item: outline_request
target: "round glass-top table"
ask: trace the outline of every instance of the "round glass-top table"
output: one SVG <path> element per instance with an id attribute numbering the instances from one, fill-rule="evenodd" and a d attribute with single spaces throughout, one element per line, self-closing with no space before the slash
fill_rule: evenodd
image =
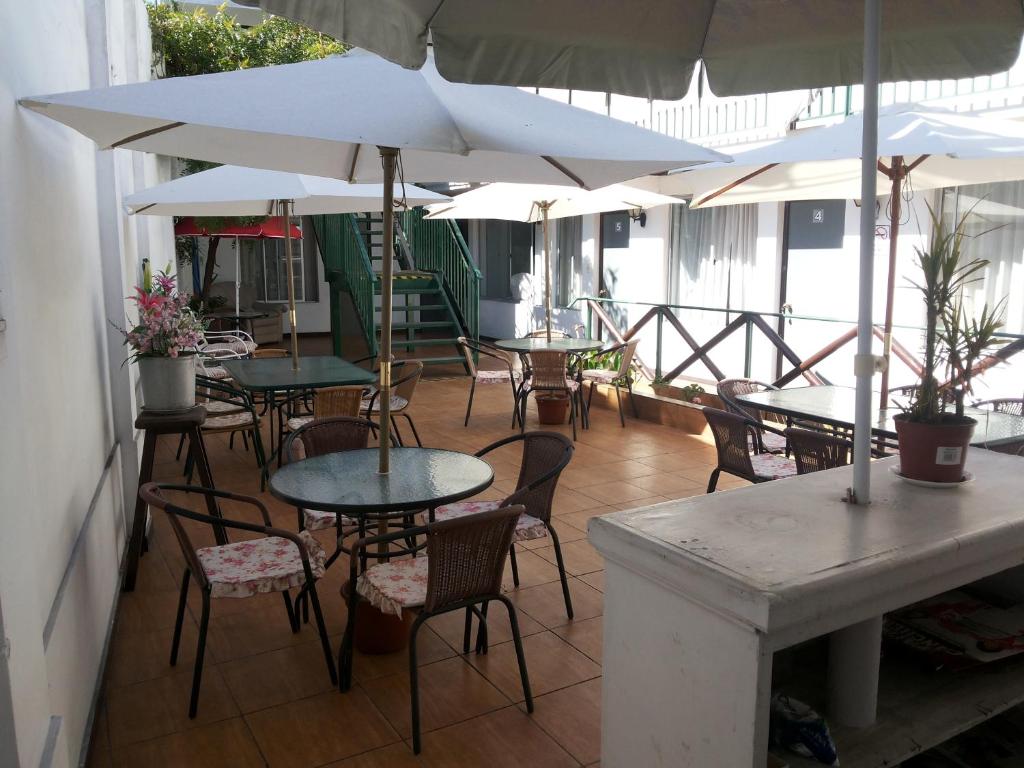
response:
<path id="1" fill-rule="evenodd" d="M 494 478 L 492 469 L 486 461 L 471 455 L 442 449 L 402 447 L 390 450 L 390 474 L 378 474 L 378 448 L 370 448 L 326 454 L 286 464 L 270 478 L 270 491 L 275 497 L 298 507 L 340 513 L 348 516 L 385 515 L 436 507 L 472 496 L 490 486 Z"/>
<path id="2" fill-rule="evenodd" d="M 494 346 L 503 350 L 524 354 L 536 351 L 557 351 L 569 353 L 582 353 L 598 349 L 603 346 L 603 341 L 592 339 L 566 338 L 553 338 L 549 341 L 546 337 L 529 337 L 525 338 L 505 339 L 493 342 Z"/>

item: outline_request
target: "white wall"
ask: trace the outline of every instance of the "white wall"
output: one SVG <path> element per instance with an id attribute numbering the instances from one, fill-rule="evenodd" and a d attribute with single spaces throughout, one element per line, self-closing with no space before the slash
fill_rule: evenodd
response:
<path id="1" fill-rule="evenodd" d="M 85 739 L 119 583 L 119 564 L 137 469 L 137 437 L 132 426 L 134 386 L 120 342 L 107 320 L 125 322 L 125 298 L 139 274 L 139 260 L 149 255 L 157 265 L 170 260 L 170 224 L 160 219 L 129 221 L 121 209 L 120 196 L 163 179 L 157 161 L 125 152 L 99 154 L 93 143 L 66 128 L 16 106 L 19 97 L 149 78 L 149 37 L 143 0 L 52 0 L 46 3 L 19 5 L 0 29 L 0 313 L 7 326 L 0 334 L 0 531 L 0 611 L 11 655 L 0 662 L 0 766 L 76 765 Z"/>

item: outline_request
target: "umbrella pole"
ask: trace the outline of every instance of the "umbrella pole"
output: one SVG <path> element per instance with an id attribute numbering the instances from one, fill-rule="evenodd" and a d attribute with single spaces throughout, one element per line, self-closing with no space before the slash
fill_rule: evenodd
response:
<path id="1" fill-rule="evenodd" d="M 551 316 L 552 310 L 551 283 L 549 227 L 549 222 L 548 213 L 549 203 L 543 202 L 541 208 L 543 217 L 542 224 L 542 234 L 544 242 L 544 261 L 545 283 L 545 316 L 547 340 L 550 344 L 551 338 Z"/>
<path id="2" fill-rule="evenodd" d="M 379 403 L 380 407 L 379 430 L 379 474 L 389 474 L 391 372 L 392 354 L 391 334 L 392 326 L 392 290 L 394 231 L 393 216 L 393 193 L 398 149 L 380 146 L 379 150 L 383 163 L 382 261 L 381 284 L 381 306 Z"/>
<path id="3" fill-rule="evenodd" d="M 240 240 L 238 236 L 236 236 L 235 249 L 235 298 L 234 307 L 236 315 L 240 312 L 240 308 L 239 304 L 240 298 Z M 240 320 L 235 327 L 238 328 L 240 325 Z"/>
<path id="4" fill-rule="evenodd" d="M 291 340 L 291 353 L 293 370 L 299 370 L 299 362 L 297 340 L 297 327 L 292 245 L 290 221 L 291 205 L 291 200 L 281 200 L 282 216 L 285 228 L 285 247 L 289 309 L 289 320 Z"/>
<path id="5" fill-rule="evenodd" d="M 885 365 L 881 376 L 880 407 L 884 408 L 888 405 L 890 355 L 891 351 L 897 257 L 897 250 L 901 213 L 901 184 L 904 173 L 902 156 L 893 156 L 889 173 L 891 181 L 890 210 L 889 254 L 887 292 L 883 339 L 883 354 Z"/>

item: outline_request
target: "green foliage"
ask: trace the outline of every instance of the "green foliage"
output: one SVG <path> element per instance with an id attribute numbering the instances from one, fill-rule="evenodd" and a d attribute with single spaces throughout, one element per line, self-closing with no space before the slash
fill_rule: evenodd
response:
<path id="1" fill-rule="evenodd" d="M 981 272 L 990 264 L 985 258 L 962 262 L 962 245 L 965 234 L 964 225 L 973 208 L 959 218 L 951 232 L 931 208 L 932 234 L 928 249 L 917 249 L 917 262 L 921 272 L 920 282 L 910 281 L 921 295 L 925 304 L 926 314 L 923 370 L 920 384 L 905 410 L 910 421 L 929 423 L 942 422 L 945 402 L 955 402 L 957 416 L 963 416 L 964 396 L 970 392 L 973 367 L 986 351 L 1002 342 L 995 336 L 1002 324 L 1002 301 L 991 311 L 986 304 L 977 318 L 969 317 L 963 306 L 963 291 L 969 285 L 982 279 Z M 945 383 L 939 383 L 938 374 L 943 366 L 949 378 Z"/>
<path id="2" fill-rule="evenodd" d="M 183 11 L 173 4 L 147 5 L 151 30 L 154 65 L 163 78 L 214 73 L 246 68 L 313 60 L 344 52 L 344 46 L 334 39 L 284 18 L 272 17 L 252 27 L 244 27 L 222 6 L 212 15 L 202 9 Z"/>
<path id="3" fill-rule="evenodd" d="M 705 390 L 700 384 L 692 383 L 682 388 L 681 392 L 683 400 L 687 402 L 694 402 L 700 395 L 705 393 Z"/>

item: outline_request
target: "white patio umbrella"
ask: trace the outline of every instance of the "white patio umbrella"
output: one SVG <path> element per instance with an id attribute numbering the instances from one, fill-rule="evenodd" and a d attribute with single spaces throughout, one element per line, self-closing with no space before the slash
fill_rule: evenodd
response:
<path id="1" fill-rule="evenodd" d="M 545 300 L 545 321 L 548 341 L 551 341 L 551 286 L 549 220 L 626 209 L 643 209 L 680 202 L 675 198 L 626 185 L 611 185 L 591 192 L 576 187 L 504 183 L 498 182 L 459 194 L 452 202 L 429 205 L 427 218 L 466 219 L 501 219 L 528 222 L 542 222 L 542 233 L 544 248 Z"/>
<path id="2" fill-rule="evenodd" d="M 712 92 L 728 96 L 863 82 L 865 91 L 862 163 L 863 175 L 857 357 L 857 398 L 852 502 L 869 503 L 871 381 L 875 367 L 871 332 L 875 187 L 871 180 L 876 158 L 877 85 L 881 81 L 952 79 L 1006 71 L 1017 60 L 1024 31 L 1024 9 L 1018 0 L 902 0 L 898 2 L 834 0 L 646 0 L 628 5 L 588 0 L 524 0 L 514 3 L 481 3 L 468 0 L 443 0 L 428 3 L 398 0 L 382 4 L 374 0 L 239 0 L 243 4 L 295 19 L 351 44 L 370 49 L 408 68 L 423 66 L 432 44 L 440 74 L 453 81 L 605 91 L 654 99 L 679 99 L 687 94 L 696 66 L 702 66 Z"/>
<path id="3" fill-rule="evenodd" d="M 292 173 L 234 166 L 221 166 L 160 184 L 126 197 L 124 203 L 131 214 L 187 216 L 266 216 L 279 209 L 285 221 L 285 251 L 293 368 L 299 367 L 291 228 L 287 224 L 292 216 L 371 212 L 380 211 L 385 196 L 383 184 L 353 184 L 336 179 Z M 397 186 L 392 196 L 412 207 L 446 201 L 451 198 L 412 185 Z M 238 305 L 237 271 L 236 267 L 236 309 Z"/>
<path id="4" fill-rule="evenodd" d="M 72 127 L 95 140 L 103 148 L 126 148 L 233 164 L 331 176 L 352 181 L 383 181 L 383 231 L 392 230 L 392 197 L 395 175 L 413 180 L 514 181 L 575 184 L 588 189 L 690 164 L 727 159 L 713 151 L 510 87 L 461 85 L 444 81 L 430 63 L 412 72 L 363 51 L 316 61 L 162 80 L 24 99 L 19 103 Z M 380 381 L 382 391 L 390 390 L 393 242 L 385 237 L 382 262 Z M 389 397 L 381 398 L 380 473 L 389 471 Z M 286 99 L 268 98 L 268 94 L 288 94 Z M 296 110 L 295 104 L 314 105 Z"/>
<path id="5" fill-rule="evenodd" d="M 1024 122 L 961 114 L 945 109 L 903 103 L 879 111 L 878 123 L 877 171 L 874 175 L 877 194 L 890 196 L 890 225 L 887 297 L 884 320 L 883 353 L 887 363 L 890 355 L 902 189 L 907 186 L 917 191 L 971 184 L 1024 179 Z M 734 153 L 733 164 L 706 166 L 696 171 L 684 171 L 645 180 L 646 185 L 668 194 L 693 194 L 693 208 L 772 201 L 828 199 L 855 199 L 860 196 L 862 115 L 854 115 L 838 124 L 795 132 L 779 140 Z M 881 401 L 887 402 L 889 377 L 887 366 L 882 374 Z"/>

